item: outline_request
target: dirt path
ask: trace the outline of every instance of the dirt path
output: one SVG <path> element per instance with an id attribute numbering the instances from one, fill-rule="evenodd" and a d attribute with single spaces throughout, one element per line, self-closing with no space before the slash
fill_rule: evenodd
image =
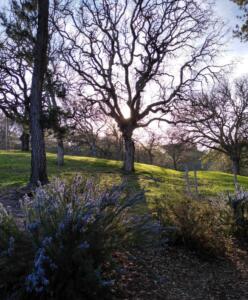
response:
<path id="1" fill-rule="evenodd" d="M 23 213 L 22 213 L 19 200 L 21 200 L 23 196 L 27 193 L 27 189 L 25 188 L 11 188 L 13 189 L 9 189 L 2 191 L 0 191 L 0 201 L 7 210 L 8 212 L 12 214 L 20 225 L 22 224 L 23 218 Z"/>
<path id="2" fill-rule="evenodd" d="M 122 257 L 122 261 L 124 268 L 123 274 L 118 282 L 118 284 L 124 292 L 121 299 L 146 300 L 160 299 L 177 300 L 248 300 L 248 256 L 246 251 L 239 250 L 234 255 L 227 260 L 223 260 L 208 262 L 198 258 L 195 254 L 184 249 L 172 247 L 165 250 L 142 252 L 138 252 L 133 255 Z"/>

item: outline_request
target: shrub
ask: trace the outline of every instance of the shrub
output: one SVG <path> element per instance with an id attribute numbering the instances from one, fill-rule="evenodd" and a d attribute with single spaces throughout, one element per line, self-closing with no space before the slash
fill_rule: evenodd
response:
<path id="1" fill-rule="evenodd" d="M 13 219 L 2 209 L 0 220 L 0 228 L 1 232 L 0 241 L 1 252 L 0 263 L 5 268 L 0 268 L 0 285 L 1 295 L 13 294 L 14 288 L 18 293 L 18 299 L 111 299 L 110 288 L 113 283 L 112 272 L 114 267 L 112 263 L 111 254 L 123 245 L 135 241 L 134 237 L 131 233 L 140 224 L 140 218 L 135 221 L 130 210 L 134 205 L 143 200 L 143 192 L 130 196 L 126 196 L 124 185 L 114 187 L 102 193 L 97 190 L 93 182 L 83 181 L 80 177 L 76 177 L 71 185 L 58 180 L 54 181 L 46 187 L 38 187 L 32 198 L 25 197 L 22 206 L 25 213 L 25 230 L 20 230 L 14 223 Z M 13 270 L 20 270 L 15 274 Z"/>
<path id="2" fill-rule="evenodd" d="M 167 200 L 164 204 L 164 206 L 159 208 L 159 215 L 162 223 L 166 226 L 173 229 L 169 231 L 170 238 L 176 243 L 180 243 L 195 251 L 200 255 L 211 257 L 215 257 L 224 254 L 231 246 L 232 218 L 232 213 L 231 209 L 226 203 L 217 201 L 215 202 L 201 201 L 190 199 L 173 201 Z"/>
<path id="3" fill-rule="evenodd" d="M 24 287 L 23 282 L 25 282 L 26 275 L 29 271 L 31 266 L 30 262 L 32 261 L 34 253 L 32 243 L 29 237 L 17 227 L 13 219 L 7 212 L 4 208 L 0 202 L 0 299 L 6 299 L 7 297 L 8 291 L 13 290 L 13 299 L 20 299 L 24 291 Z"/>
<path id="4" fill-rule="evenodd" d="M 236 232 L 238 236 L 248 241 L 248 192 L 241 188 L 241 189 L 238 190 L 233 194 L 228 195 L 228 199 L 230 204 L 233 209 L 236 228 Z"/>

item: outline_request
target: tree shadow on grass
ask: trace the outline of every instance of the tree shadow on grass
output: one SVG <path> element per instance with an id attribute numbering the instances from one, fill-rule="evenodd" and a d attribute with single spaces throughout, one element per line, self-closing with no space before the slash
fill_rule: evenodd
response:
<path id="1" fill-rule="evenodd" d="M 125 183 L 126 188 L 125 188 L 127 195 L 133 195 L 137 193 L 143 193 L 143 197 L 142 202 L 141 202 L 132 209 L 133 213 L 139 215 L 146 214 L 144 213 L 149 213 L 149 200 L 147 194 L 149 190 L 147 186 L 141 182 L 142 180 L 142 176 L 135 173 L 133 174 L 129 174 L 121 173 L 121 180 L 124 185 Z"/>

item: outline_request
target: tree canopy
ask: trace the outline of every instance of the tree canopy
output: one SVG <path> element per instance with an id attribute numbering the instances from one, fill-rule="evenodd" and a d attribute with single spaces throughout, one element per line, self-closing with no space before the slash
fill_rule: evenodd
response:
<path id="1" fill-rule="evenodd" d="M 234 2 L 238 5 L 243 13 L 243 15 L 239 18 L 242 20 L 242 24 L 241 27 L 237 26 L 237 28 L 235 31 L 235 35 L 240 38 L 242 39 L 240 40 L 248 41 L 248 1 L 246 0 L 231 0 Z"/>

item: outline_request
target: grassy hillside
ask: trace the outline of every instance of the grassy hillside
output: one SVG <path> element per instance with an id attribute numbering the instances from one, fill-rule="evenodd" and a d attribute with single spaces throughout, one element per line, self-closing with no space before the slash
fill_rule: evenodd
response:
<path id="1" fill-rule="evenodd" d="M 136 163 L 136 174 L 127 176 L 121 172 L 121 162 L 110 160 L 100 159 L 87 157 L 69 156 L 65 156 L 65 165 L 61 167 L 56 166 L 56 154 L 47 153 L 48 163 L 48 171 L 50 178 L 53 176 L 62 176 L 68 178 L 78 173 L 95 178 L 99 180 L 99 184 L 103 185 L 114 184 L 126 180 L 131 189 L 145 188 L 148 197 L 176 197 L 185 193 L 185 182 L 183 172 L 180 172 L 151 165 Z M 0 190 L 16 186 L 23 186 L 28 182 L 30 166 L 30 154 L 17 151 L 0 151 Z M 221 192 L 234 191 L 233 178 L 231 174 L 220 172 L 200 171 L 198 174 L 199 190 L 200 194 L 213 196 Z M 248 189 L 248 177 L 239 176 L 239 181 L 242 186 Z M 190 173 L 191 179 L 193 183 L 193 174 Z"/>

